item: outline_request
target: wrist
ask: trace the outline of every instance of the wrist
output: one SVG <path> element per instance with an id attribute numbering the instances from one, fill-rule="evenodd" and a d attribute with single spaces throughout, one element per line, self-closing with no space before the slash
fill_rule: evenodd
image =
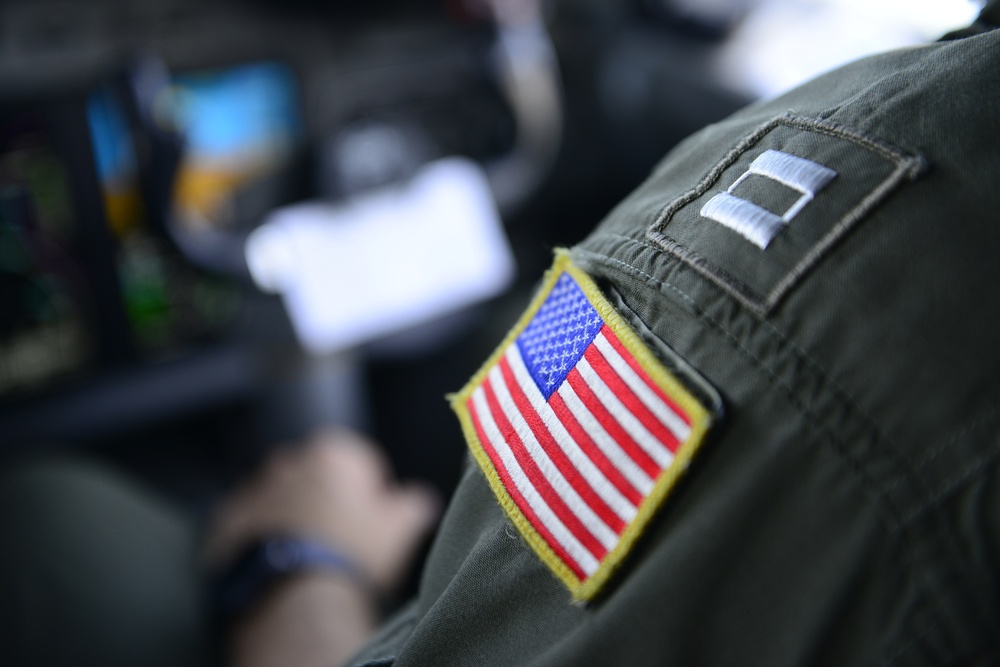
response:
<path id="1" fill-rule="evenodd" d="M 356 594 L 373 602 L 376 596 L 374 588 L 365 574 L 353 560 L 330 546 L 312 540 L 280 536 L 275 536 L 257 540 L 244 548 L 226 569 L 212 578 L 211 592 L 217 616 L 224 624 L 250 612 L 270 593 L 277 588 L 296 581 L 323 579 L 339 581 L 339 586 L 353 589 Z"/>
<path id="2" fill-rule="evenodd" d="M 335 571 L 313 571 L 303 570 L 289 575 L 275 582 L 250 610 L 244 619 L 249 621 L 259 617 L 280 614 L 286 609 L 293 608 L 315 607 L 318 600 L 322 600 L 326 604 L 334 600 L 338 609 L 352 609 L 352 616 L 369 620 L 373 626 L 379 614 L 377 600 L 371 593 L 369 589 L 359 586 L 356 581 Z"/>
<path id="3" fill-rule="evenodd" d="M 374 601 L 368 593 L 349 579 L 340 575 L 320 572 L 302 572 L 288 576 L 275 585 L 250 611 L 231 624 L 224 638 L 228 662 L 243 667 L 272 667 L 289 664 L 321 667 L 344 662 L 359 649 L 374 630 L 377 617 Z"/>

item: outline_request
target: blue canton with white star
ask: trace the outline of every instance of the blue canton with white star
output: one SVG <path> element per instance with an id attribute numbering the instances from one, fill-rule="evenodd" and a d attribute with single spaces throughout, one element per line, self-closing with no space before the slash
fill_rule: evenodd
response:
<path id="1" fill-rule="evenodd" d="M 537 313 L 516 340 L 519 349 L 531 376 L 546 400 L 557 390 L 594 340 L 604 323 L 581 289 L 568 273 L 564 273 L 559 279 Z"/>

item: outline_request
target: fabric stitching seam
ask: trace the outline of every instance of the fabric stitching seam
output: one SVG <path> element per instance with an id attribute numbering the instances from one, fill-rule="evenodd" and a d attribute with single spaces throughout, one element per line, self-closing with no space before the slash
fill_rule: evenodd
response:
<path id="1" fill-rule="evenodd" d="M 922 468 L 938 457 L 941 453 L 961 438 L 967 435 L 972 431 L 981 428 L 984 424 L 997 415 L 996 409 L 991 407 L 977 419 L 969 421 L 960 428 L 949 434 L 943 442 L 937 447 L 930 451 L 923 457 L 914 463 L 918 469 Z"/>
<path id="2" fill-rule="evenodd" d="M 996 461 L 1000 456 L 1000 448 L 995 443 L 993 448 L 989 451 L 969 462 L 969 464 L 956 474 L 951 477 L 949 481 L 924 503 L 902 518 L 901 525 L 906 526 L 927 512 L 939 508 L 941 503 L 953 492 L 967 482 L 976 477 L 978 472 Z"/>

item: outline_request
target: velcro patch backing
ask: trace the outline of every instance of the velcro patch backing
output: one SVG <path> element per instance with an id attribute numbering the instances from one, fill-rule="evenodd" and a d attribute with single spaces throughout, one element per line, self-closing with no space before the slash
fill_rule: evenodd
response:
<path id="1" fill-rule="evenodd" d="M 537 555 L 578 599 L 588 600 L 598 593 L 624 559 L 701 444 L 711 421 L 711 412 L 656 357 L 607 300 L 587 274 L 572 265 L 568 253 L 561 252 L 536 298 L 503 343 L 463 390 L 451 399 L 473 454 L 505 512 Z"/>
<path id="2" fill-rule="evenodd" d="M 665 206 L 647 231 L 647 238 L 661 248 L 679 258 L 761 316 L 775 306 L 822 257 L 902 181 L 918 177 L 926 165 L 923 159 L 865 134 L 828 121 L 809 118 L 789 113 L 773 119 L 746 137 L 691 190 Z"/>

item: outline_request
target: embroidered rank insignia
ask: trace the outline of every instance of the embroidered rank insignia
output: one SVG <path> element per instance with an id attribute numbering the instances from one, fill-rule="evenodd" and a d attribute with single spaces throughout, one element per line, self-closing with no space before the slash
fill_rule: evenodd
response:
<path id="1" fill-rule="evenodd" d="M 928 168 L 925 159 L 865 133 L 827 120 L 811 118 L 789 112 L 770 120 L 739 141 L 692 188 L 666 204 L 647 229 L 646 240 L 689 266 L 755 313 L 763 317 L 790 293 L 818 263 L 895 189 L 920 176 Z"/>
<path id="2" fill-rule="evenodd" d="M 706 434 L 712 414 L 653 354 L 584 272 L 572 265 L 568 253 L 561 252 L 531 306 L 498 349 L 463 390 L 451 398 L 471 450 L 506 513 L 538 556 L 578 599 L 588 600 L 598 593 L 631 548 L 683 472 Z"/>

